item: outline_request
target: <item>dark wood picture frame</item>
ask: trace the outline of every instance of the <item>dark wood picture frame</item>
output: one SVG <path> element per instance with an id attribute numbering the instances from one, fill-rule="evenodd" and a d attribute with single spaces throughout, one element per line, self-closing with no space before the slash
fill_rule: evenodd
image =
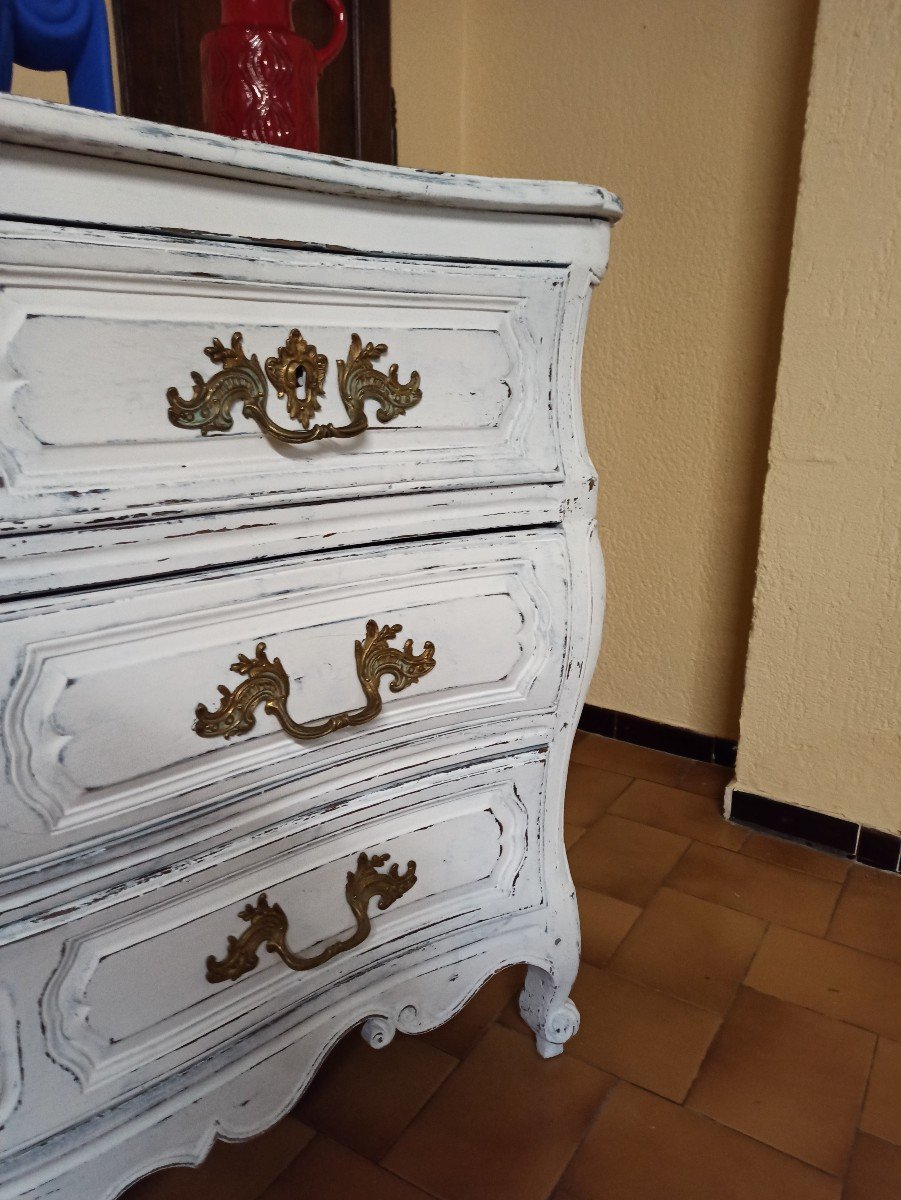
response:
<path id="1" fill-rule="evenodd" d="M 113 0 L 122 108 L 123 114 L 183 127 L 202 129 L 199 59 L 199 43 L 204 34 L 219 23 L 219 0 Z M 397 162 L 394 104 L 390 67 L 390 0 L 345 0 L 349 21 L 348 42 L 339 56 L 326 70 L 320 82 L 321 151 L 326 154 L 392 164 Z M 296 30 L 319 46 L 327 40 L 331 17 L 322 0 L 295 0 L 294 13 Z"/>

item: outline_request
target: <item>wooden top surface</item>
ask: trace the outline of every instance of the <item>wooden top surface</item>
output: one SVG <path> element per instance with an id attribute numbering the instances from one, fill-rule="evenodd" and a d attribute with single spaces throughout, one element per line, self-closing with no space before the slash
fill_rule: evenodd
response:
<path id="1" fill-rule="evenodd" d="M 428 172 L 290 150 L 14 96 L 0 96 L 0 145 L 4 142 L 226 177 L 259 181 L 300 190 L 377 200 L 406 201 L 452 208 L 572 216 L 618 221 L 623 211 L 621 199 L 603 187 L 566 182 L 502 179 Z"/>

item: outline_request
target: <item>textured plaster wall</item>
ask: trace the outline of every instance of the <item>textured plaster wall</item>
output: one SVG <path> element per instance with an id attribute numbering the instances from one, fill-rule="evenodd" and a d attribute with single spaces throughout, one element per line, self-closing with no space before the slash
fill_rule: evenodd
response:
<path id="1" fill-rule="evenodd" d="M 896 833 L 901 831 L 901 327 L 901 73 L 901 0 L 823 0 L 818 29 L 768 477 L 766 483 L 754 618 L 743 707 L 737 776 L 740 786 Z"/>
<path id="2" fill-rule="evenodd" d="M 583 402 L 592 456 L 601 473 L 599 512 L 609 576 L 608 611 L 600 662 L 588 699 L 597 704 L 721 736 L 737 736 L 763 487 L 816 7 L 811 0 L 554 0 L 393 0 L 394 68 L 401 161 L 409 165 L 501 175 L 569 178 L 607 185 L 624 197 L 627 216 L 614 232 L 611 269 L 595 300 L 584 359 Z"/>

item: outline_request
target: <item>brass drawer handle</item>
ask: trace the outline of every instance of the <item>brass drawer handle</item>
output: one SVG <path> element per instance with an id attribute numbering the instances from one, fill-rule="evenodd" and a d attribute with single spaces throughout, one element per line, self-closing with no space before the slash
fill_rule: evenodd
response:
<path id="1" fill-rule="evenodd" d="M 248 677 L 232 691 L 222 684 L 218 689 L 222 697 L 219 708 L 213 713 L 203 704 L 197 704 L 194 728 L 198 736 L 230 738 L 248 731 L 255 726 L 254 710 L 261 704 L 276 717 L 284 731 L 296 740 L 313 740 L 349 726 L 361 725 L 375 718 L 382 709 L 380 682 L 383 675 L 393 676 L 388 688 L 395 693 L 400 692 L 431 671 L 435 665 L 433 642 L 425 641 L 422 654 L 414 655 L 411 638 L 406 641 L 402 651 L 388 644 L 402 628 L 400 624 L 380 627 L 374 620 L 368 620 L 364 642 L 355 641 L 356 670 L 366 701 L 362 708 L 339 713 L 310 724 L 295 723 L 288 714 L 286 707 L 291 683 L 279 659 L 269 660 L 265 653 L 266 643 L 258 642 L 253 660 L 241 654 L 230 670 Z"/>
<path id="2" fill-rule="evenodd" d="M 391 857 L 386 854 L 370 856 L 364 853 L 359 856 L 356 870 L 348 872 L 345 893 L 347 902 L 356 920 L 356 928 L 350 936 L 330 944 L 317 955 L 306 958 L 292 952 L 286 944 L 288 918 L 278 903 L 270 906 L 265 893 L 259 896 L 256 906 L 249 904 L 237 915 L 250 925 L 239 938 L 231 935 L 227 939 L 227 953 L 221 960 L 212 955 L 206 959 L 206 978 L 211 984 L 235 979 L 257 967 L 259 960 L 257 951 L 264 942 L 268 951 L 276 953 L 291 970 L 308 971 L 363 942 L 372 929 L 368 909 L 370 899 L 379 896 L 378 909 L 385 910 L 417 883 L 415 862 L 410 861 L 405 872 L 400 875 L 398 863 L 393 864 L 387 874 L 379 874 L 377 870 Z"/>
<path id="3" fill-rule="evenodd" d="M 387 376 L 372 365 L 388 350 L 386 344 L 363 343 L 358 334 L 353 333 L 347 360 L 337 360 L 339 394 L 350 419 L 347 425 L 310 424 L 313 414 L 321 409 L 319 397 L 323 396 L 328 360 L 294 328 L 276 356 L 265 359 L 265 375 L 255 354 L 249 359 L 243 350 L 243 334 L 234 332 L 228 348 L 217 338 L 203 352 L 222 369 L 206 380 L 197 372 L 191 372 L 194 386 L 190 399 L 183 398 L 175 386 L 167 389 L 168 417 L 174 425 L 207 433 L 229 431 L 234 423 L 230 410 L 233 401 L 241 401 L 243 415 L 256 421 L 262 431 L 287 444 L 302 444 L 329 438 L 348 438 L 359 435 L 369 427 L 363 403 L 370 398 L 379 402 L 376 417 L 385 424 L 419 403 L 422 397 L 419 372 L 413 371 L 408 384 L 399 383 L 397 364 L 390 365 Z M 281 398 L 285 398 L 289 417 L 300 422 L 301 428 L 286 428 L 273 421 L 266 409 L 268 395 L 267 376 Z M 301 374 L 303 378 L 303 395 L 298 392 Z"/>

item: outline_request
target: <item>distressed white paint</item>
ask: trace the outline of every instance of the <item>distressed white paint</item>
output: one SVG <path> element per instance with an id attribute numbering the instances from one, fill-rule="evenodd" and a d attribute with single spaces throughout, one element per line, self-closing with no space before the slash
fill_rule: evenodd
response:
<path id="1" fill-rule="evenodd" d="M 0 1200 L 111 1200 L 139 1176 L 172 1162 L 200 1162 L 216 1136 L 248 1138 L 286 1113 L 340 1034 L 357 1024 L 373 1047 L 448 1020 L 492 973 L 512 962 L 530 964 L 521 1007 L 543 1055 L 557 1054 L 579 1024 L 568 996 L 578 964 L 578 917 L 562 844 L 562 802 L 569 747 L 600 637 L 603 579 L 579 404 L 579 363 L 590 288 L 602 275 L 618 201 L 599 188 L 434 176 L 349 163 L 0 98 L 0 273 L 0 415 L 3 449 L 0 681 L 4 750 L 0 788 L 0 1110 Z M 267 356 L 296 325 L 333 361 L 324 408 L 336 404 L 333 369 L 354 331 L 389 344 L 388 362 L 422 373 L 423 402 L 403 418 L 338 447 L 277 448 L 238 415 L 232 433 L 207 439 L 168 424 L 165 388 L 188 390 L 209 338 L 243 330 L 248 351 Z M 194 705 L 214 706 L 231 661 L 263 639 L 292 677 L 289 709 L 301 721 L 360 704 L 352 646 L 371 616 L 437 648 L 435 671 L 387 703 L 371 725 L 296 745 L 262 712 L 252 733 L 226 743 L 192 733 Z M 264 890 L 288 912 L 290 943 L 300 952 L 349 930 L 342 881 L 362 850 L 417 860 L 418 885 L 374 920 L 368 940 L 313 972 L 296 974 L 263 951 L 256 970 L 230 984 L 207 984 L 203 964 L 242 928 L 236 912 Z"/>
<path id="2" fill-rule="evenodd" d="M 21 1098 L 22 1086 L 22 1069 L 18 1022 L 11 994 L 7 988 L 0 986 L 0 1133 L 17 1108 Z"/>
<path id="3" fill-rule="evenodd" d="M 554 719 L 566 646 L 552 616 L 567 606 L 568 567 L 565 543 L 551 530 L 532 531 L 337 552 L 183 580 L 175 588 L 169 580 L 70 596 L 62 607 L 35 600 L 8 604 L 0 613 L 0 704 L 2 711 L 0 826 L 0 890 L 11 873 L 20 888 L 22 862 L 37 851 L 41 856 L 30 868 L 37 875 L 67 847 L 139 839 L 145 844 L 171 834 L 173 826 L 225 804 L 266 813 L 259 788 L 276 780 L 297 782 L 364 754 L 376 764 L 403 747 L 511 717 Z M 396 697 L 383 681 L 385 708 L 377 721 L 312 742 L 293 742 L 261 708 L 252 731 L 232 740 L 199 738 L 192 728 L 197 703 L 216 709 L 218 685 L 237 686 L 241 678 L 229 669 L 240 652 L 252 656 L 257 643 L 265 640 L 269 657 L 279 657 L 292 681 L 288 707 L 296 720 L 309 721 L 363 706 L 354 664 L 354 644 L 371 620 L 404 626 L 395 643 L 411 638 L 417 653 L 428 640 L 436 645 L 437 668 Z"/>
<path id="4" fill-rule="evenodd" d="M 548 397 L 554 386 L 554 345 L 542 336 L 555 326 L 567 278 L 564 268 L 472 267 L 322 256 L 298 251 L 241 250 L 170 240 L 165 247 L 146 238 L 78 234 L 0 222 L 0 490 L 0 530 L 70 528 L 88 521 L 164 516 L 369 495 L 468 488 L 473 485 L 557 481 L 563 476 L 559 440 Z M 247 354 L 274 355 L 294 326 L 330 360 L 320 420 L 347 421 L 337 393 L 335 360 L 347 357 L 350 331 L 388 347 L 380 366 L 398 363 L 402 381 L 419 369 L 425 401 L 385 426 L 374 420 L 360 440 L 274 448 L 236 407 L 232 431 L 207 436 L 162 422 L 169 384 L 190 397 L 192 370 L 209 378 L 217 369 L 202 352 L 215 335 L 225 342 L 240 328 Z M 277 421 L 285 405 L 270 394 L 270 410 Z"/>
<path id="5" fill-rule="evenodd" d="M 345 197 L 487 210 L 489 214 L 510 212 L 601 217 L 614 222 L 622 215 L 622 204 L 615 195 L 602 187 L 555 181 L 497 179 L 429 172 L 299 152 L 135 120 L 126 121 L 100 113 L 87 116 L 80 110 L 17 97 L 3 97 L 2 119 L 6 142 L 124 162 L 166 166 L 178 171 L 241 179 L 256 184 L 270 181 L 298 191 Z"/>
<path id="6" fill-rule="evenodd" d="M 471 775 L 453 786 L 441 781 L 426 794 L 392 795 L 379 805 L 378 841 L 370 846 L 354 824 L 323 840 L 320 827 L 299 836 L 281 838 L 276 849 L 226 878 L 166 889 L 165 898 L 138 917 L 109 914 L 87 934 L 68 935 L 62 960 L 41 1001 L 52 1056 L 75 1072 L 85 1094 L 123 1085 L 136 1071 L 148 1085 L 175 1068 L 199 1061 L 221 1041 L 221 1026 L 232 1021 L 232 1032 L 247 1032 L 284 1008 L 316 995 L 349 973 L 377 963 L 382 943 L 400 941 L 406 946 L 471 923 L 473 912 L 486 921 L 515 905 L 523 909 L 541 903 L 540 889 L 532 871 L 522 872 L 526 838 L 537 835 L 537 789 L 541 765 L 534 763 L 529 771 L 507 769 L 507 776 L 474 789 Z M 373 907 L 374 931 L 358 950 L 308 973 L 290 973 L 276 956 L 261 952 L 261 965 L 232 985 L 210 985 L 199 968 L 198 946 L 219 957 L 225 954 L 227 936 L 244 930 L 237 914 L 246 899 L 265 891 L 288 913 L 290 944 L 300 950 L 346 936 L 350 922 L 344 894 L 347 869 L 361 851 L 391 854 L 403 870 L 410 859 L 417 863 L 417 884 L 382 915 Z M 124 1006 L 120 1000 L 138 973 L 156 981 Z"/>

